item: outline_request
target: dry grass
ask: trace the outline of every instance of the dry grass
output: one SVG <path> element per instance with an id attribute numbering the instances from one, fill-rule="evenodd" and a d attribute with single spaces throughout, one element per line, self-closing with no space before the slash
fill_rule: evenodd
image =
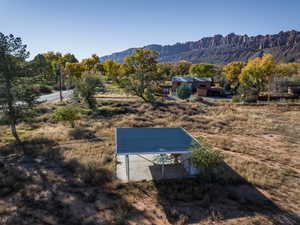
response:
<path id="1" fill-rule="evenodd" d="M 216 223 L 221 224 L 270 224 L 277 223 L 288 224 L 280 213 L 277 220 L 273 221 L 272 216 L 259 212 L 261 205 L 254 206 L 252 202 L 246 204 L 238 195 L 238 188 L 249 183 L 255 187 L 267 198 L 284 210 L 300 215 L 300 179 L 300 105 L 276 104 L 256 106 L 225 103 L 217 103 L 213 105 L 194 102 L 190 103 L 184 102 L 176 103 L 168 102 L 158 107 L 131 101 L 125 102 L 114 102 L 106 101 L 101 103 L 96 114 L 90 114 L 87 109 L 76 129 L 72 129 L 62 123 L 53 121 L 50 115 L 57 105 L 49 105 L 43 114 L 37 120 L 35 124 L 20 124 L 19 128 L 23 139 L 32 140 L 51 140 L 51 148 L 46 144 L 39 143 L 38 148 L 34 148 L 37 156 L 48 154 L 54 158 L 58 148 L 65 167 L 77 174 L 79 179 L 87 185 L 100 185 L 111 181 L 111 176 L 107 171 L 115 172 L 114 140 L 114 127 L 183 127 L 196 137 L 204 137 L 207 141 L 226 155 L 226 163 L 237 173 L 236 177 L 223 173 L 223 181 L 227 175 L 227 185 L 219 184 L 201 185 L 193 183 L 158 184 L 152 182 L 123 185 L 113 182 L 107 185 L 113 192 L 120 195 L 131 205 L 140 210 L 138 214 L 127 210 L 117 210 L 115 223 L 119 224 L 129 220 L 133 224 L 182 224 L 195 222 L 202 224 Z M 7 127 L 1 125 L 0 129 L 1 145 L 5 146 L 12 141 Z M 60 179 L 57 175 L 49 173 L 49 179 L 56 183 Z M 257 213 L 251 216 L 246 213 L 253 210 Z M 232 192 L 231 185 L 238 185 Z M 198 211 L 199 207 L 204 209 L 202 213 Z M 229 218 L 226 214 L 235 215 Z M 6 147 L 2 147 L 3 153 Z"/>

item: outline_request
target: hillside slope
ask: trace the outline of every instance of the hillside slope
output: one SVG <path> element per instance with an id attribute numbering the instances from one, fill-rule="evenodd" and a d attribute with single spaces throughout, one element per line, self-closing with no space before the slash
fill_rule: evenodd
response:
<path id="1" fill-rule="evenodd" d="M 177 43 L 173 45 L 148 45 L 143 47 L 145 48 L 155 50 L 160 52 L 160 56 L 159 61 L 166 62 L 175 62 L 181 60 L 187 60 L 195 63 L 204 62 L 218 64 L 225 64 L 234 61 L 245 61 L 250 58 L 262 55 L 264 53 L 270 53 L 274 55 L 277 61 L 282 62 L 300 62 L 300 32 L 292 30 L 293 31 L 282 32 L 272 35 L 259 35 L 255 36 L 239 35 L 232 33 L 226 36 L 218 35 L 211 37 L 202 38 L 200 41 L 191 41 L 184 43 Z M 109 59 L 119 62 L 123 62 L 123 58 L 134 53 L 134 48 L 131 48 L 124 51 L 115 53 L 111 55 L 101 57 L 102 61 Z"/>

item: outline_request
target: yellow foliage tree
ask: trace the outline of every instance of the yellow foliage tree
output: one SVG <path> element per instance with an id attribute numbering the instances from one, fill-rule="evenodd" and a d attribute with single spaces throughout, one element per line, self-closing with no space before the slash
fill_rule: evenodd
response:
<path id="1" fill-rule="evenodd" d="M 114 83 L 118 85 L 120 84 L 120 64 L 117 63 L 110 59 L 108 60 L 106 60 L 103 65 L 104 69 L 104 74 L 106 77 L 107 78 L 111 79 L 113 82 Z"/>
<path id="2" fill-rule="evenodd" d="M 84 71 L 85 68 L 84 67 L 81 63 L 66 63 L 65 70 L 65 74 L 66 72 L 67 76 L 70 80 L 74 80 L 79 79 Z"/>
<path id="3" fill-rule="evenodd" d="M 281 63 L 283 64 L 278 64 L 276 68 L 276 71 L 279 76 L 284 77 L 290 78 L 294 76 L 299 76 L 300 74 L 300 64 L 298 63 Z"/>
<path id="4" fill-rule="evenodd" d="M 191 62 L 183 60 L 182 60 L 178 62 L 177 62 L 172 65 L 172 69 L 171 70 L 172 74 L 177 75 L 185 75 L 189 74 L 189 71 L 190 67 L 192 64 Z"/>
<path id="5" fill-rule="evenodd" d="M 157 96 L 155 95 L 158 89 L 158 85 L 161 79 L 160 75 L 157 71 L 157 58 L 159 55 L 159 53 L 155 51 L 147 49 L 140 48 L 135 50 L 135 53 L 131 56 L 125 57 L 125 61 L 122 65 L 120 69 L 122 74 L 122 78 L 120 83 L 120 87 L 124 89 L 126 92 L 130 93 L 139 97 L 148 103 L 155 104 Z"/>
<path id="6" fill-rule="evenodd" d="M 99 62 L 100 58 L 95 54 L 94 54 L 89 58 L 83 59 L 81 62 L 82 66 L 83 66 L 85 71 L 96 72 L 102 72 L 103 70 L 103 65 Z"/>
<path id="7" fill-rule="evenodd" d="M 239 87 L 240 84 L 239 79 L 242 69 L 248 64 L 245 62 L 231 62 L 223 67 L 223 73 L 228 81 L 232 83 L 233 84 L 233 88 L 235 91 L 236 92 Z"/>
<path id="8" fill-rule="evenodd" d="M 245 62 L 231 62 L 223 67 L 223 73 L 226 77 L 228 81 L 235 83 L 235 82 L 239 82 L 239 77 L 243 68 L 248 64 Z"/>
<path id="9" fill-rule="evenodd" d="M 100 63 L 99 59 L 100 59 L 97 55 L 93 54 L 90 58 L 86 58 L 84 59 L 80 62 L 68 62 L 65 64 L 64 71 L 67 75 L 69 79 L 73 80 L 77 80 L 81 78 L 85 71 L 86 72 L 90 72 L 95 73 L 95 74 L 104 72 L 104 67 L 102 63 Z"/>
<path id="10" fill-rule="evenodd" d="M 276 72 L 276 63 L 272 55 L 270 54 L 266 54 L 261 58 L 257 57 L 248 61 L 247 65 L 243 68 L 239 77 L 239 81 L 246 86 L 250 87 L 254 87 L 257 89 L 258 93 L 262 91 L 266 90 L 268 84 Z"/>
<path id="11" fill-rule="evenodd" d="M 64 85 L 65 81 L 65 77 L 63 72 L 67 72 L 65 70 L 66 64 L 71 63 L 77 63 L 78 61 L 74 55 L 70 53 L 63 55 L 59 52 L 53 53 L 55 52 L 48 52 L 44 54 L 43 55 L 48 63 L 51 65 L 53 74 L 56 78 L 56 82 L 58 82 L 59 75 L 60 77 L 61 75 L 62 86 L 66 86 Z"/>

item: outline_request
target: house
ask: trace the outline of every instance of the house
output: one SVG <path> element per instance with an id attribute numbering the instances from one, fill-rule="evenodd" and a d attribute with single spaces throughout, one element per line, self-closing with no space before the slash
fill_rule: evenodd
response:
<path id="1" fill-rule="evenodd" d="M 271 82 L 269 86 L 269 89 L 270 93 L 264 92 L 266 93 L 260 93 L 259 97 L 258 95 L 258 100 L 262 101 L 273 100 L 293 99 L 296 99 L 300 97 L 300 80 L 290 80 L 286 78 L 278 77 L 274 77 Z"/>
<path id="2" fill-rule="evenodd" d="M 212 84 L 212 79 L 208 77 L 203 77 L 201 78 L 189 76 L 176 76 L 172 77 L 172 92 L 175 93 L 177 89 L 182 83 L 186 83 L 189 87 L 192 92 L 192 93 L 196 93 L 201 96 L 206 96 L 207 94 L 207 90 L 211 88 Z"/>
<path id="3" fill-rule="evenodd" d="M 289 95 L 295 97 L 300 97 L 300 82 L 299 80 L 297 81 L 289 81 L 287 86 L 288 92 Z"/>
<path id="4" fill-rule="evenodd" d="M 223 89 L 222 88 L 214 87 L 207 87 L 209 88 L 203 87 L 199 87 L 201 88 L 197 88 L 197 90 L 196 95 L 199 96 L 224 96 L 225 94 Z"/>

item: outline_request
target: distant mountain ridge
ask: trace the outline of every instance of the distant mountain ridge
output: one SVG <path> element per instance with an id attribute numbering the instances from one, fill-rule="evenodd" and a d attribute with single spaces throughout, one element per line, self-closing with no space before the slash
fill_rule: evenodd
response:
<path id="1" fill-rule="evenodd" d="M 144 46 L 144 48 L 151 49 L 160 52 L 159 62 L 176 62 L 182 60 L 186 60 L 194 63 L 198 63 L 202 62 L 218 64 L 226 64 L 233 61 L 245 61 L 251 58 L 263 55 L 265 53 L 270 53 L 274 55 L 275 59 L 279 62 L 300 62 L 300 32 L 293 30 L 284 32 L 282 31 L 277 34 L 269 35 L 259 35 L 255 36 L 239 35 L 232 33 L 225 36 L 220 35 L 216 35 L 212 37 L 206 37 L 196 41 L 189 41 L 185 43 L 177 43 L 173 45 L 156 45 L 156 44 Z M 119 62 L 123 62 L 123 58 L 133 54 L 135 48 L 131 48 L 124 51 L 101 57 L 100 60 L 103 61 L 109 59 Z"/>

